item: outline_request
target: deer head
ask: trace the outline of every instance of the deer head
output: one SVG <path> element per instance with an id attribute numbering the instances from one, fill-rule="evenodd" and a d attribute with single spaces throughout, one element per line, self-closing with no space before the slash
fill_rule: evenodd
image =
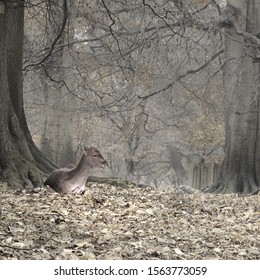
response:
<path id="1" fill-rule="evenodd" d="M 88 163 L 88 167 L 89 166 L 92 168 L 103 168 L 108 165 L 107 161 L 106 161 L 98 150 L 94 147 L 92 147 L 88 148 L 84 146 L 84 150 L 82 158 L 84 161 Z"/>

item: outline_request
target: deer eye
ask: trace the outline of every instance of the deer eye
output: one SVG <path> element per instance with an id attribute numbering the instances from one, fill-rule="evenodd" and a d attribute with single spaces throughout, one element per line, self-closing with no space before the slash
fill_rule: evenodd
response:
<path id="1" fill-rule="evenodd" d="M 99 155 L 95 154 L 94 153 L 93 158 L 98 158 L 98 156 Z"/>

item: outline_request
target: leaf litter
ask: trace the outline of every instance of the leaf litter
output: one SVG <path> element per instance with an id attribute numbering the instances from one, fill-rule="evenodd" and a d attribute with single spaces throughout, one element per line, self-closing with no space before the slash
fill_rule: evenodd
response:
<path id="1" fill-rule="evenodd" d="M 43 188 L 37 193 L 10 192 L 1 193 L 2 203 L 2 212 L 0 224 L 0 259 L 82 259 L 86 260 L 105 259 L 147 259 L 256 259 L 260 259 L 260 195 L 249 196 L 210 194 L 187 194 L 155 190 L 151 188 L 124 187 L 93 183 L 88 183 L 87 190 L 84 195 L 64 195 L 48 192 Z"/>

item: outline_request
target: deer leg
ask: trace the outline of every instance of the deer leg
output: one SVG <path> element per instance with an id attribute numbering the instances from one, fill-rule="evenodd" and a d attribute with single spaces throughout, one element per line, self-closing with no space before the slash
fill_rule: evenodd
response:
<path id="1" fill-rule="evenodd" d="M 81 186 L 78 186 L 74 189 L 72 191 L 73 194 L 82 194 L 85 190 L 85 185 Z"/>

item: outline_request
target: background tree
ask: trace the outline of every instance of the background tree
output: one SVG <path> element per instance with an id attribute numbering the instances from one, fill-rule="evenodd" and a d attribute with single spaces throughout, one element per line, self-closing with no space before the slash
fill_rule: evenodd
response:
<path id="1" fill-rule="evenodd" d="M 41 137 L 41 151 L 47 156 L 56 164 L 60 166 L 63 166 L 74 161 L 73 154 L 73 100 L 75 100 L 70 93 L 70 88 L 72 88 L 73 80 L 72 82 L 73 74 L 72 57 L 70 54 L 70 48 L 68 44 L 74 33 L 68 22 L 70 10 L 70 6 L 68 1 L 56 1 L 56 3 L 47 2 L 49 8 L 48 11 L 50 20 L 47 23 L 46 45 L 51 46 L 56 40 L 58 44 L 64 44 L 64 47 L 56 49 L 54 53 L 41 64 L 40 78 L 42 82 L 45 108 L 44 127 Z"/>

